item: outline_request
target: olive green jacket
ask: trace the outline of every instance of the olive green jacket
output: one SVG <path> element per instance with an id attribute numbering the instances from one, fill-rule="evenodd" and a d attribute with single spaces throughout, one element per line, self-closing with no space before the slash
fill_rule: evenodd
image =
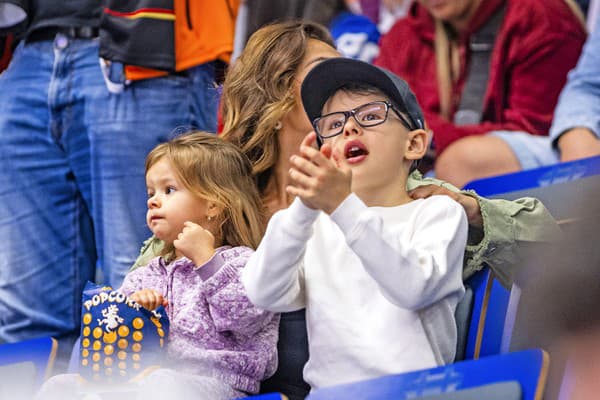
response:
<path id="1" fill-rule="evenodd" d="M 478 228 L 469 227 L 469 241 L 466 247 L 464 262 L 463 279 L 467 279 L 486 264 L 490 266 L 499 281 L 507 287 L 511 285 L 517 268 L 527 254 L 529 246 L 533 244 L 559 242 L 562 236 L 562 232 L 556 221 L 543 204 L 538 199 L 526 197 L 512 201 L 500 199 L 487 199 L 479 196 L 473 191 L 461 191 L 452 185 L 443 181 L 431 178 L 423 178 L 419 172 L 415 171 L 409 177 L 407 184 L 407 190 L 411 190 L 419 186 L 432 184 L 444 187 L 450 190 L 474 197 L 479 203 L 483 221 L 483 236 L 473 234 Z M 162 251 L 162 241 L 152 237 L 144 242 L 139 256 L 132 269 L 145 265 Z M 478 241 L 474 243 L 473 237 L 477 237 Z"/>

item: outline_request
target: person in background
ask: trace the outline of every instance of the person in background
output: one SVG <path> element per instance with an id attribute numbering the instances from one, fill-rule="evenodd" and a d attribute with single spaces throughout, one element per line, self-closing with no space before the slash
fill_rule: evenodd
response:
<path id="1" fill-rule="evenodd" d="M 387 33 L 397 19 L 404 17 L 407 13 L 410 6 L 413 0 L 345 0 L 346 5 L 348 10 L 354 14 L 363 15 L 377 25 L 378 31 L 382 34 Z"/>
<path id="2" fill-rule="evenodd" d="M 146 160 L 147 223 L 152 232 L 166 244 L 161 254 L 146 266 L 128 273 L 119 291 L 150 311 L 164 305 L 169 319 L 169 334 L 166 347 L 167 355 L 163 365 L 135 382 L 135 399 L 229 400 L 258 392 L 261 381 L 273 374 L 277 364 L 276 344 L 279 316 L 257 308 L 251 304 L 240 281 L 241 272 L 263 235 L 262 206 L 251 173 L 251 164 L 238 148 L 212 134 L 195 131 L 159 145 L 150 152 Z M 39 400 L 74 398 L 86 386 L 76 373 L 55 376 L 43 386 L 38 396 Z M 104 391 L 119 390 L 105 386 L 99 388 Z"/>
<path id="3" fill-rule="evenodd" d="M 347 12 L 342 12 L 331 22 L 330 29 L 331 34 L 335 41 L 337 50 L 345 57 L 356 59 L 367 62 L 372 62 L 379 53 L 378 43 L 381 36 L 374 22 L 365 16 Z"/>
<path id="4" fill-rule="evenodd" d="M 433 142 L 435 154 L 435 176 L 459 187 L 474 179 L 536 167 L 546 162 L 543 139 L 535 146 L 529 146 L 528 138 L 533 135 L 544 136 L 548 134 L 554 108 L 568 72 L 576 63 L 586 36 L 581 12 L 573 0 L 549 0 L 542 3 L 536 0 L 419 0 L 413 4 L 407 17 L 397 21 L 394 27 L 381 40 L 379 57 L 375 60 L 375 64 L 389 69 L 406 80 L 413 89 L 424 110 L 426 120 L 433 133 Z"/>
<path id="5" fill-rule="evenodd" d="M 241 29 L 236 32 L 236 39 L 245 44 L 251 35 L 256 31 L 265 25 L 278 21 L 294 19 L 302 19 L 327 26 L 336 15 L 345 10 L 346 5 L 344 0 L 243 0 L 243 6 L 247 13 L 243 21 L 241 21 Z"/>
<path id="6" fill-rule="evenodd" d="M 569 73 L 567 83 L 560 94 L 553 118 L 548 137 L 530 136 L 522 136 L 521 140 L 530 148 L 535 148 L 538 154 L 543 155 L 540 159 L 540 166 L 544 166 L 591 157 L 600 156 L 600 78 L 600 25 L 596 25 L 594 30 L 587 39 L 576 67 Z"/>
<path id="7" fill-rule="evenodd" d="M 387 32 L 396 19 L 403 17 L 406 13 L 412 0 L 345 0 L 346 10 L 340 12 L 330 21 L 329 28 L 336 43 L 336 48 L 343 56 L 368 62 L 372 62 L 377 56 L 379 52 L 379 42 L 381 35 Z"/>
<path id="8" fill-rule="evenodd" d="M 588 38 L 576 67 L 570 72 L 567 84 L 561 92 L 550 130 L 550 137 L 553 149 L 558 150 L 560 161 L 567 161 L 600 155 L 600 24 L 596 24 L 595 29 Z"/>
<path id="9" fill-rule="evenodd" d="M 229 60 L 232 48 L 237 0 L 174 1 L 172 8 L 159 7 L 150 13 L 153 2 L 38 0 L 27 1 L 27 27 L 8 67 L 0 76 L 0 183 L 4 189 L 0 196 L 0 342 L 10 342 L 43 336 L 59 338 L 59 351 L 70 352 L 72 339 L 80 325 L 81 294 L 86 281 L 98 278 L 107 285 L 118 287 L 138 253 L 140 245 L 149 232 L 144 223 L 144 181 L 143 160 L 150 149 L 169 138 L 170 132 L 185 126 L 216 131 L 217 94 L 214 81 L 218 65 Z"/>

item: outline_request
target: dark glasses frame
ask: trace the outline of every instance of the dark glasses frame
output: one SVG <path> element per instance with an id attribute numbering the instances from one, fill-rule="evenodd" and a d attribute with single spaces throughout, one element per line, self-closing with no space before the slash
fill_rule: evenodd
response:
<path id="1" fill-rule="evenodd" d="M 343 133 L 345 126 L 351 116 L 354 118 L 358 125 L 364 128 L 376 126 L 382 124 L 387 121 L 388 117 L 389 109 L 392 109 L 398 117 L 403 125 L 410 131 L 417 129 L 412 127 L 408 120 L 388 101 L 382 101 L 376 101 L 363 104 L 349 111 L 339 111 L 320 116 L 313 120 L 312 124 L 318 137 L 322 140 L 337 136 Z M 383 104 L 385 107 L 385 117 L 380 121 L 370 124 L 361 122 L 356 116 L 357 110 L 359 110 L 366 106 L 372 105 L 374 104 Z M 344 121 L 340 128 L 339 132 L 326 136 L 321 134 L 318 125 L 319 121 L 333 115 L 344 115 Z"/>

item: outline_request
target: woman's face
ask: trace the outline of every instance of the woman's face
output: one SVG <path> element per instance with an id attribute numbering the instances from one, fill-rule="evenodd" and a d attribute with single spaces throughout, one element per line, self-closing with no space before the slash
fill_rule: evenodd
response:
<path id="1" fill-rule="evenodd" d="M 284 117 L 282 122 L 287 129 L 297 131 L 303 136 L 312 130 L 312 125 L 305 112 L 302 104 L 300 90 L 302 82 L 310 70 L 320 62 L 328 58 L 340 57 L 340 53 L 335 49 L 329 45 L 321 41 L 314 39 L 309 39 L 304 57 L 296 72 L 294 93 L 295 107 Z"/>
<path id="2" fill-rule="evenodd" d="M 482 0 L 418 0 L 435 18 L 449 23 L 459 29 L 465 25 L 470 19 Z"/>

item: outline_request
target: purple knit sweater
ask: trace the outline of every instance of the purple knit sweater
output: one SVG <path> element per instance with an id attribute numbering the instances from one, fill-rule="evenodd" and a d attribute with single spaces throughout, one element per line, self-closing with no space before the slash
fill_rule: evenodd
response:
<path id="1" fill-rule="evenodd" d="M 279 316 L 255 307 L 248 299 L 240 279 L 240 274 L 252 252 L 250 248 L 225 246 L 217 249 L 212 258 L 199 269 L 188 258 L 181 258 L 167 265 L 160 257 L 153 259 L 146 267 L 138 268 L 127 275 L 120 290 L 128 295 L 145 288 L 153 289 L 161 293 L 168 301 L 167 312 L 170 322 L 170 330 L 167 351 L 170 362 L 175 369 L 216 378 L 228 383 L 235 389 L 251 393 L 258 393 L 260 382 L 275 373 L 277 362 L 277 348 Z"/>

